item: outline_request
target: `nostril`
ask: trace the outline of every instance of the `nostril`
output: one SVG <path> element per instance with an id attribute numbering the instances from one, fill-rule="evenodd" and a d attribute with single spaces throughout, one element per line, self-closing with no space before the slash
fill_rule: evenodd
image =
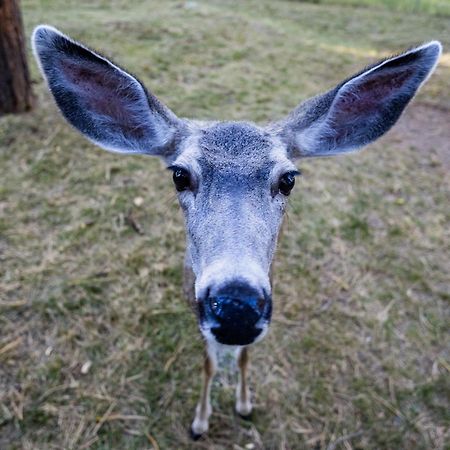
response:
<path id="1" fill-rule="evenodd" d="M 260 313 L 262 314 L 264 311 L 266 304 L 266 300 L 263 298 L 259 298 L 257 301 L 257 307 Z"/>

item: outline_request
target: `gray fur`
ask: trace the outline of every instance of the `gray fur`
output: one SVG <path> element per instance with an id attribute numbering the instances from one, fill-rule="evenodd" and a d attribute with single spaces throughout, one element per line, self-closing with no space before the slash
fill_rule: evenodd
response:
<path id="1" fill-rule="evenodd" d="M 184 291 L 197 314 L 208 306 L 213 311 L 213 302 L 218 301 L 238 312 L 233 316 L 221 315 L 226 327 L 232 324 L 225 343 L 243 345 L 262 339 L 268 330 L 271 308 L 271 265 L 287 201 L 287 191 L 279 188 L 281 176 L 296 171 L 292 160 L 306 156 L 327 156 L 360 148 L 385 133 L 396 121 L 407 104 L 434 69 L 441 51 L 440 43 L 433 42 L 380 62 L 341 83 L 335 88 L 300 105 L 286 119 L 263 128 L 251 123 L 233 122 L 197 122 L 178 118 L 142 85 L 138 80 L 109 61 L 51 27 L 41 26 L 33 33 L 33 49 L 52 93 L 65 118 L 88 138 L 107 150 L 129 153 L 140 153 L 161 156 L 174 171 L 187 171 L 191 177 L 188 188 L 177 193 L 185 217 L 187 241 Z M 207 345 L 202 393 L 191 430 L 195 438 L 207 431 L 211 408 L 209 397 L 211 381 L 217 366 L 217 335 L 217 316 L 204 314 L 199 324 Z M 252 407 L 246 382 L 247 348 L 242 346 L 238 354 L 240 375 L 236 399 L 236 409 L 239 414 L 249 415 Z M 248 338 L 241 338 L 250 327 L 254 327 Z"/>
<path id="2" fill-rule="evenodd" d="M 281 175 L 296 170 L 291 160 L 305 156 L 327 156 L 360 148 L 385 133 L 396 121 L 405 107 L 436 66 L 442 48 L 438 42 L 430 43 L 377 63 L 341 83 L 332 90 L 308 100 L 295 109 L 285 120 L 264 127 L 242 122 L 198 122 L 178 118 L 134 77 L 106 59 L 51 27 L 39 26 L 33 34 L 33 49 L 55 99 L 66 119 L 87 137 L 107 150 L 161 156 L 169 165 L 187 170 L 191 178 L 191 188 L 178 193 L 179 201 L 185 215 L 187 238 L 187 271 L 195 285 L 187 290 L 197 301 L 225 284 L 237 279 L 246 283 L 263 296 L 271 296 L 269 273 L 287 200 L 278 187 Z M 208 324 L 200 324 L 206 338 L 210 338 Z"/>
<path id="3" fill-rule="evenodd" d="M 286 202 L 285 197 L 278 193 L 273 195 L 272 185 L 277 183 L 277 179 L 272 178 L 271 174 L 277 163 L 270 154 L 273 146 L 272 138 L 268 133 L 251 123 L 217 123 L 203 130 L 198 141 L 199 154 L 197 158 L 198 170 L 195 176 L 199 179 L 197 192 L 181 192 L 180 202 L 186 214 L 188 233 L 188 245 L 190 250 L 194 272 L 197 276 L 197 295 L 201 296 L 203 290 L 211 287 L 202 283 L 205 273 L 215 264 L 219 264 L 221 268 L 222 278 L 232 277 L 240 273 L 243 278 L 249 277 L 255 288 L 270 290 L 268 275 L 279 227 Z M 261 268 L 253 273 L 248 269 L 254 266 Z M 225 268 L 226 260 L 230 268 L 228 275 Z M 191 215 L 195 209 L 195 218 Z M 290 164 L 286 156 L 286 164 Z"/>

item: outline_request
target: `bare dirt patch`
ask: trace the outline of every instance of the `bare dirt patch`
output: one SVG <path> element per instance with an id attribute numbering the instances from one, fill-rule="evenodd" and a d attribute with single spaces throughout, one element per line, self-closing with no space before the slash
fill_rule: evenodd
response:
<path id="1" fill-rule="evenodd" d="M 443 167 L 446 171 L 450 170 L 450 110 L 425 103 L 415 103 L 407 109 L 399 121 L 389 134 L 388 139 L 403 148 L 413 148 L 418 150 L 425 158 L 431 158 L 432 162 L 437 163 Z"/>

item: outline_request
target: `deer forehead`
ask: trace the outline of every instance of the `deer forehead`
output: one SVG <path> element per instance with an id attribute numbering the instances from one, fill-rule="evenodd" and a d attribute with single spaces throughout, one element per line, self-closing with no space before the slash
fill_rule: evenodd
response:
<path id="1" fill-rule="evenodd" d="M 228 176 L 230 182 L 237 182 L 240 178 L 249 177 L 264 182 L 286 171 L 295 170 L 295 166 L 288 158 L 286 148 L 279 138 L 266 130 L 251 123 L 243 122 L 218 122 L 220 123 L 204 124 L 200 127 L 186 139 L 181 151 L 173 164 L 187 167 L 203 178 L 209 178 L 224 175 Z"/>

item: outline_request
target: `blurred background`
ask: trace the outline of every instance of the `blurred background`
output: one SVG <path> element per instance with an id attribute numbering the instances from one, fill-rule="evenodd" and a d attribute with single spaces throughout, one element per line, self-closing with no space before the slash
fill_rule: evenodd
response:
<path id="1" fill-rule="evenodd" d="M 449 302 L 450 38 L 450 2 L 446 0 L 334 0 L 298 1 L 250 0 L 148 1 L 102 0 L 25 0 L 21 2 L 34 105 L 29 113 L 0 117 L 0 449 L 167 449 L 202 448 L 227 449 L 444 449 L 449 437 Z M 250 374 L 256 410 L 250 423 L 233 415 L 235 374 L 230 363 L 215 380 L 212 395 L 213 413 L 207 438 L 193 444 L 186 433 L 199 395 L 203 345 L 194 318 L 181 294 L 184 228 L 170 176 L 157 159 L 109 154 L 91 145 L 65 123 L 54 104 L 33 59 L 28 44 L 33 27 L 45 22 L 100 51 L 136 75 L 180 117 L 265 121 L 279 119 L 306 98 L 326 90 L 373 61 L 430 39 L 442 40 L 444 50 L 439 67 L 390 134 L 357 155 L 299 162 L 303 174 L 292 194 L 286 224 L 276 258 L 273 326 L 267 338 L 252 349 Z"/>

